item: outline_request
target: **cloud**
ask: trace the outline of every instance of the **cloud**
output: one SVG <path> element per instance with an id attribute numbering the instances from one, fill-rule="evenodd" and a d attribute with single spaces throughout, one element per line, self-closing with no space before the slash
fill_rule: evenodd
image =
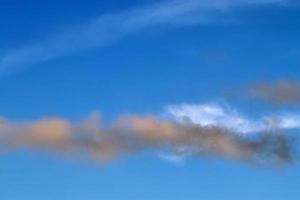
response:
<path id="1" fill-rule="evenodd" d="M 268 116 L 263 116 L 258 119 L 253 120 L 248 118 L 244 116 L 235 109 L 231 108 L 228 104 L 224 106 L 216 104 L 181 104 L 175 105 L 167 106 L 165 110 L 167 115 L 171 118 L 180 123 L 185 122 L 189 122 L 193 124 L 197 124 L 203 127 L 208 127 L 213 126 L 222 127 L 234 132 L 241 134 L 247 134 L 272 131 L 272 130 L 279 129 L 283 130 L 300 128 L 300 114 L 283 113 L 279 113 Z"/>
<path id="2" fill-rule="evenodd" d="M 92 48 L 103 47 L 119 40 L 128 35 L 150 28 L 158 26 L 172 26 L 179 27 L 200 24 L 207 24 L 225 21 L 224 14 L 240 7 L 270 4 L 277 4 L 282 5 L 289 1 L 287 0 L 208 0 L 174 0 L 170 1 L 165 1 L 151 5 L 125 11 L 118 13 L 108 13 L 86 23 L 63 31 L 56 34 L 49 38 L 34 44 L 15 49 L 0 56 L 0 74 L 5 74 L 35 64 L 66 55 Z"/>
<path id="3" fill-rule="evenodd" d="M 183 164 L 184 162 L 184 157 L 180 155 L 168 154 L 160 154 L 159 157 L 160 158 L 169 162 L 177 164 Z"/>
<path id="4" fill-rule="evenodd" d="M 286 80 L 279 80 L 279 81 L 271 83 L 266 82 L 262 82 L 258 84 L 249 87 L 247 91 L 247 95 L 251 98 L 267 102 L 276 105 L 292 105 L 299 104 L 300 102 L 300 83 L 296 81 Z"/>
<path id="5" fill-rule="evenodd" d="M 27 148 L 39 151 L 61 152 L 65 155 L 76 156 L 84 154 L 93 159 L 104 161 L 128 154 L 132 154 L 147 150 L 169 152 L 171 156 L 167 158 L 180 162 L 178 158 L 182 156 L 204 157 L 211 157 L 234 160 L 251 164 L 275 165 L 288 164 L 293 163 L 293 151 L 288 137 L 277 133 L 267 132 L 254 135 L 244 136 L 235 133 L 225 127 L 214 125 L 208 125 L 204 126 L 193 123 L 178 122 L 168 119 L 161 119 L 151 116 L 122 116 L 109 126 L 101 127 L 99 114 L 94 113 L 79 123 L 71 123 L 67 120 L 60 118 L 47 118 L 30 122 L 15 123 L 5 120 L 1 120 L 0 139 L 1 146 L 6 150 L 13 150 Z"/>

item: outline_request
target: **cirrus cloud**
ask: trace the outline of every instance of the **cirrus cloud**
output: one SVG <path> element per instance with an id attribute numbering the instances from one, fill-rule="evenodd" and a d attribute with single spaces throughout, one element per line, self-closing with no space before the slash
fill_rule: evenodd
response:
<path id="1" fill-rule="evenodd" d="M 93 19 L 86 23 L 65 30 L 52 35 L 44 40 L 19 48 L 13 49 L 4 54 L 0 55 L 0 74 L 5 74 L 36 64 L 57 58 L 66 55 L 71 54 L 89 49 L 103 47 L 119 40 L 129 35 L 137 33 L 141 31 L 160 26 L 169 27 L 182 27 L 203 24 L 222 23 L 227 21 L 226 15 L 236 9 L 252 6 L 269 5 L 285 5 L 290 1 L 286 0 L 197 0 L 173 0 L 169 1 L 162 1 L 155 4 L 133 9 L 126 10 L 118 13 L 109 13 L 102 15 L 95 19 Z"/>

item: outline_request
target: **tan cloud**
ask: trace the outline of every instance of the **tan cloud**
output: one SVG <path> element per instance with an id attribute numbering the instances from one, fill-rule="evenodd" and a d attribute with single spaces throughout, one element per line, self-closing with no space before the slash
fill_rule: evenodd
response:
<path id="1" fill-rule="evenodd" d="M 68 144 L 71 139 L 72 129 L 70 124 L 64 120 L 60 119 L 56 119 L 52 118 L 54 119 L 45 119 L 25 125 L 24 129 L 24 140 L 25 144 L 27 142 L 33 144 L 31 145 L 49 146 L 53 146 L 62 147 Z"/>
<path id="2" fill-rule="evenodd" d="M 262 82 L 253 86 L 252 86 L 248 89 L 248 93 L 251 97 L 269 102 L 277 105 L 292 104 L 299 104 L 300 102 L 300 83 L 295 81 L 287 80 L 279 80 L 278 82 L 272 83 Z"/>
<path id="3" fill-rule="evenodd" d="M 169 150 L 171 153 L 198 157 L 205 156 L 210 156 L 235 160 L 248 163 L 263 164 L 291 163 L 293 159 L 292 154 L 293 153 L 288 138 L 280 134 L 263 133 L 254 137 L 240 136 L 239 134 L 233 133 L 221 127 L 203 127 L 192 124 L 184 124 L 167 121 L 148 116 L 146 117 L 123 117 L 115 123 L 105 128 L 101 127 L 99 114 L 95 113 L 84 119 L 81 123 L 73 124 L 69 123 L 67 120 L 55 118 L 44 119 L 33 122 L 28 122 L 16 124 L 5 122 L 0 125 L 2 131 L 9 123 L 12 131 L 7 132 L 8 138 L 0 134 L 0 141 L 4 141 L 9 148 L 13 149 L 22 147 L 31 148 L 35 150 L 44 150 L 44 149 L 66 153 L 73 155 L 84 154 L 93 159 L 106 160 L 110 160 L 118 156 L 135 153 L 146 150 Z"/>
<path id="4" fill-rule="evenodd" d="M 152 142 L 159 142 L 163 141 L 172 140 L 176 135 L 176 127 L 169 123 L 168 122 L 160 121 L 150 117 L 131 117 L 123 119 L 123 126 L 128 126 L 128 128 L 132 129 L 132 131 L 145 140 Z"/>
<path id="5" fill-rule="evenodd" d="M 9 133 L 11 128 L 6 120 L 6 119 L 0 117 L 0 136 L 2 136 L 8 134 L 8 131 Z"/>

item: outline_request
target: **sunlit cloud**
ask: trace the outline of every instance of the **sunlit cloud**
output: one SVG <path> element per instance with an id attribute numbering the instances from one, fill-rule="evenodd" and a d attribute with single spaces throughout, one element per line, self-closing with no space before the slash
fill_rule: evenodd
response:
<path id="1" fill-rule="evenodd" d="M 271 115 L 262 116 L 258 119 L 252 119 L 246 117 L 235 109 L 227 105 L 221 105 L 210 103 L 212 104 L 183 104 L 167 106 L 166 109 L 166 113 L 172 118 L 179 122 L 190 122 L 194 124 L 198 124 L 204 127 L 207 126 L 220 126 L 237 133 L 246 134 L 261 132 L 271 131 L 275 129 L 295 129 L 300 128 L 300 113 L 292 113 L 286 112 L 278 113 Z"/>

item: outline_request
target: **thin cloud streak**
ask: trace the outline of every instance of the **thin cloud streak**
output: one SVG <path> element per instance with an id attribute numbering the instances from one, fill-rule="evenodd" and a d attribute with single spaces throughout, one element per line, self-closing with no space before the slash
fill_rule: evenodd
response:
<path id="1" fill-rule="evenodd" d="M 0 74 L 9 73 L 22 68 L 35 64 L 60 57 L 66 55 L 92 48 L 103 47 L 119 40 L 128 35 L 150 28 L 157 26 L 174 26 L 179 27 L 200 24 L 206 24 L 222 22 L 225 17 L 220 15 L 227 13 L 236 8 L 241 7 L 256 5 L 272 4 L 283 5 L 289 1 L 287 0 L 215 0 L 211 1 L 205 0 L 173 0 L 171 1 L 165 1 L 152 5 L 125 11 L 119 13 L 115 13 L 103 15 L 96 19 L 68 30 L 58 33 L 52 37 L 40 42 L 27 46 L 13 50 L 3 55 L 0 55 Z"/>

